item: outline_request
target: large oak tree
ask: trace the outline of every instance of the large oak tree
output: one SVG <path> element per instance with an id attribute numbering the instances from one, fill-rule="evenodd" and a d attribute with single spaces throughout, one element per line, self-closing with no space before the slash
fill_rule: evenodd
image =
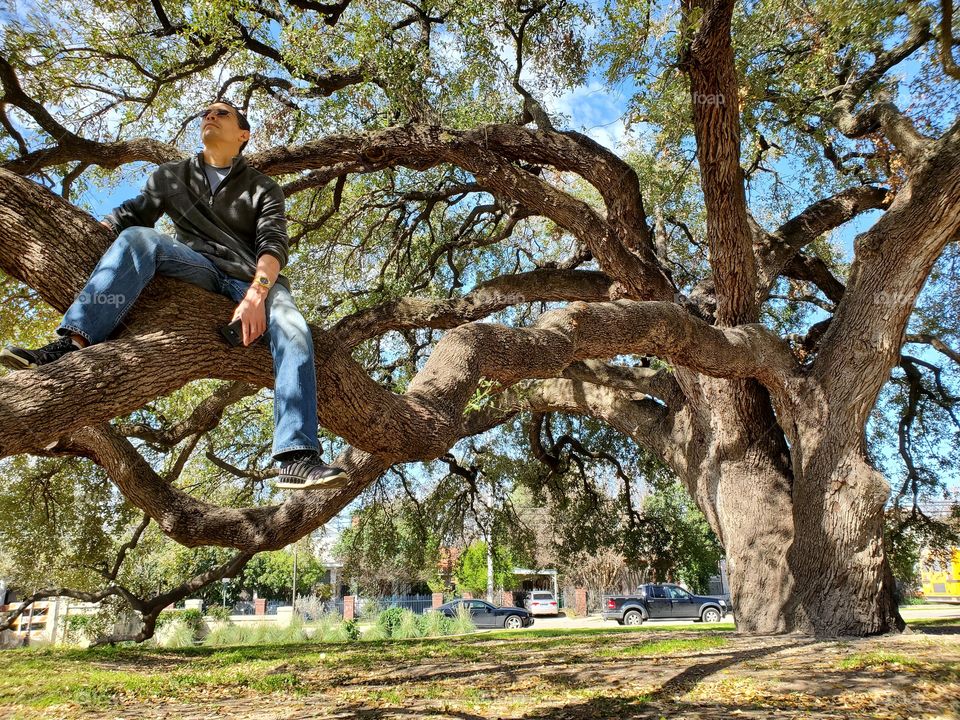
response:
<path id="1" fill-rule="evenodd" d="M 0 172 L 0 269 L 58 312 L 67 308 L 109 241 L 103 228 L 72 199 L 106 174 L 184 158 L 194 143 L 190 122 L 203 101 L 226 95 L 248 108 L 256 130 L 248 161 L 284 185 L 297 249 L 295 267 L 311 317 L 336 316 L 314 326 L 321 424 L 347 444 L 336 462 L 350 470 L 351 484 L 338 492 L 294 493 L 279 504 L 229 508 L 192 495 L 175 482 L 200 441 L 230 405 L 271 383 L 271 358 L 263 347 L 236 351 L 221 343 L 216 328 L 231 311 L 227 300 L 169 279 L 155 280 L 113 338 L 44 368 L 0 377 L 0 454 L 72 455 L 95 461 L 144 517 L 132 544 L 151 520 L 182 545 L 234 548 L 232 560 L 148 601 L 113 583 L 98 595 L 123 594 L 145 617 L 148 636 L 159 608 L 218 577 L 234 573 L 256 552 L 282 547 L 322 525 L 392 466 L 443 458 L 457 443 L 514 419 L 560 412 L 603 419 L 679 476 L 726 550 L 741 631 L 863 635 L 901 628 L 884 551 L 881 524 L 891 485 L 867 455 L 867 420 L 908 338 L 958 357 L 942 339 L 905 337 L 915 302 L 937 260 L 960 231 L 960 131 L 950 96 L 906 112 L 895 104 L 893 70 L 914 57 L 931 57 L 930 88 L 957 79 L 950 3 L 786 3 L 683 0 L 678 9 L 634 0 L 606 6 L 545 0 L 511 3 L 385 0 L 60 3 L 56 15 L 25 17 L 6 25 L 0 57 L 2 152 Z M 569 128 L 544 100 L 599 68 L 609 84 L 630 79 L 629 111 L 636 143 L 621 153 Z M 120 418 L 203 377 L 229 381 L 173 426 L 158 428 Z M 823 236 L 869 210 L 883 213 L 857 240 L 844 278 Z M 806 206 L 788 213 L 771 175 L 809 173 Z M 822 315 L 799 336 L 776 317 L 786 292 L 790 306 L 814 302 Z M 167 473 L 143 455 L 142 443 L 181 450 Z M 404 338 L 413 355 L 400 362 L 395 338 Z"/>

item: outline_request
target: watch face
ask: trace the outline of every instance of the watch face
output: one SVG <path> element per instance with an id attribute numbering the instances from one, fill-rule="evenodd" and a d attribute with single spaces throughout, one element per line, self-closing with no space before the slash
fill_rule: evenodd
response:
<path id="1" fill-rule="evenodd" d="M 257 279 L 257 280 L 259 284 L 265 286 L 269 286 L 270 282 L 268 278 L 262 276 Z"/>

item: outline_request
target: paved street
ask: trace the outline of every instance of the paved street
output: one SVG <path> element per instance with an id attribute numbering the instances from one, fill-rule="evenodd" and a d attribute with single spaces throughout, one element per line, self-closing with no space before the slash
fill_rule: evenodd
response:
<path id="1" fill-rule="evenodd" d="M 616 623 L 612 621 L 604 621 L 599 613 L 582 618 L 559 616 L 554 617 L 546 616 L 540 616 L 536 618 L 534 628 L 543 629 L 615 627 Z M 941 618 L 945 619 L 954 618 L 960 618 L 960 604 L 938 604 L 901 606 L 900 611 L 905 620 Z M 657 625 L 700 625 L 691 620 L 668 620 L 649 620 L 645 625 L 653 627 Z M 726 621 L 734 620 L 732 612 L 723 619 Z"/>

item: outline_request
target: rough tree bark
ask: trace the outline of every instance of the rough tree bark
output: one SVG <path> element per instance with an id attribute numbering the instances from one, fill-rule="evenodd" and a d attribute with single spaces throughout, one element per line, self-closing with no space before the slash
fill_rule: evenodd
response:
<path id="1" fill-rule="evenodd" d="M 307 173 L 287 186 L 291 192 L 346 176 L 402 166 L 419 170 L 450 163 L 473 174 L 478 188 L 545 218 L 575 237 L 598 263 L 601 272 L 547 270 L 501 277 L 453 301 L 403 298 L 346 318 L 331 330 L 314 329 L 322 424 L 353 445 L 339 461 L 351 471 L 352 485 L 337 492 L 296 494 L 279 506 L 225 510 L 194 499 L 159 478 L 110 420 L 197 378 L 211 377 L 269 386 L 271 360 L 264 349 L 228 350 L 218 342 L 214 326 L 231 312 L 227 301 L 161 278 L 152 284 L 114 338 L 38 371 L 0 377 L 0 456 L 29 452 L 72 452 L 100 463 L 127 498 L 184 545 L 219 544 L 247 553 L 282 547 L 325 522 L 393 463 L 436 459 L 462 438 L 495 426 L 519 411 L 581 413 L 604 420 L 662 458 L 682 480 L 718 535 L 728 556 L 739 630 L 758 633 L 873 634 L 902 628 L 883 552 L 881 519 L 889 488 L 864 451 L 867 416 L 898 357 L 911 308 L 939 254 L 960 232 L 960 140 L 957 125 L 939 139 L 926 138 L 888 101 L 855 112 L 857 104 L 886 71 L 930 38 L 920 27 L 899 47 L 878 55 L 876 66 L 831 94 L 835 127 L 851 138 L 882 131 L 906 161 L 909 178 L 893 199 L 880 187 L 858 187 L 820 201 L 772 232 L 763 231 L 748 213 L 741 170 L 737 79 L 729 35 L 733 0 L 702 0 L 690 37 L 681 65 L 690 76 L 694 125 L 705 206 L 711 276 L 688 298 L 678 295 L 655 250 L 636 174 L 623 160 L 578 133 L 497 124 L 466 131 L 416 124 L 267 150 L 250 161 L 269 174 Z M 70 134 L 56 149 L 32 153 L 0 170 L 0 267 L 61 311 L 69 304 L 108 242 L 96 224 L 73 206 L 17 174 L 27 167 L 72 161 L 102 164 L 175 158 L 175 149 L 151 141 L 99 145 Z M 402 396 L 373 383 L 349 352 L 362 341 L 392 329 L 429 328 L 447 331 Z M 760 308 L 781 275 L 817 283 L 836 307 L 830 323 L 819 327 L 802 355 L 758 322 Z M 882 220 L 860 237 L 846 288 L 803 248 L 824 232 L 873 207 L 887 210 Z M 525 329 L 477 322 L 498 309 L 540 300 L 569 302 Z M 578 174 L 600 193 L 601 209 L 556 188 L 530 165 Z M 56 131 L 55 122 L 20 89 L 10 64 L 0 65 L 7 101 Z M 631 353 L 658 356 L 673 370 L 644 372 L 604 362 Z M 464 411 L 482 378 L 493 380 L 505 391 L 479 413 Z"/>

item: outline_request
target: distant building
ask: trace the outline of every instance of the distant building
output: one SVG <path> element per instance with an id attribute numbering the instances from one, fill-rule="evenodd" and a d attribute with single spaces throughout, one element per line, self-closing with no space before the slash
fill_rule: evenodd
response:
<path id="1" fill-rule="evenodd" d="M 960 602 L 960 549 L 954 548 L 949 562 L 933 557 L 927 557 L 921 561 L 921 579 L 922 593 L 925 599 L 934 599 L 952 602 Z"/>

